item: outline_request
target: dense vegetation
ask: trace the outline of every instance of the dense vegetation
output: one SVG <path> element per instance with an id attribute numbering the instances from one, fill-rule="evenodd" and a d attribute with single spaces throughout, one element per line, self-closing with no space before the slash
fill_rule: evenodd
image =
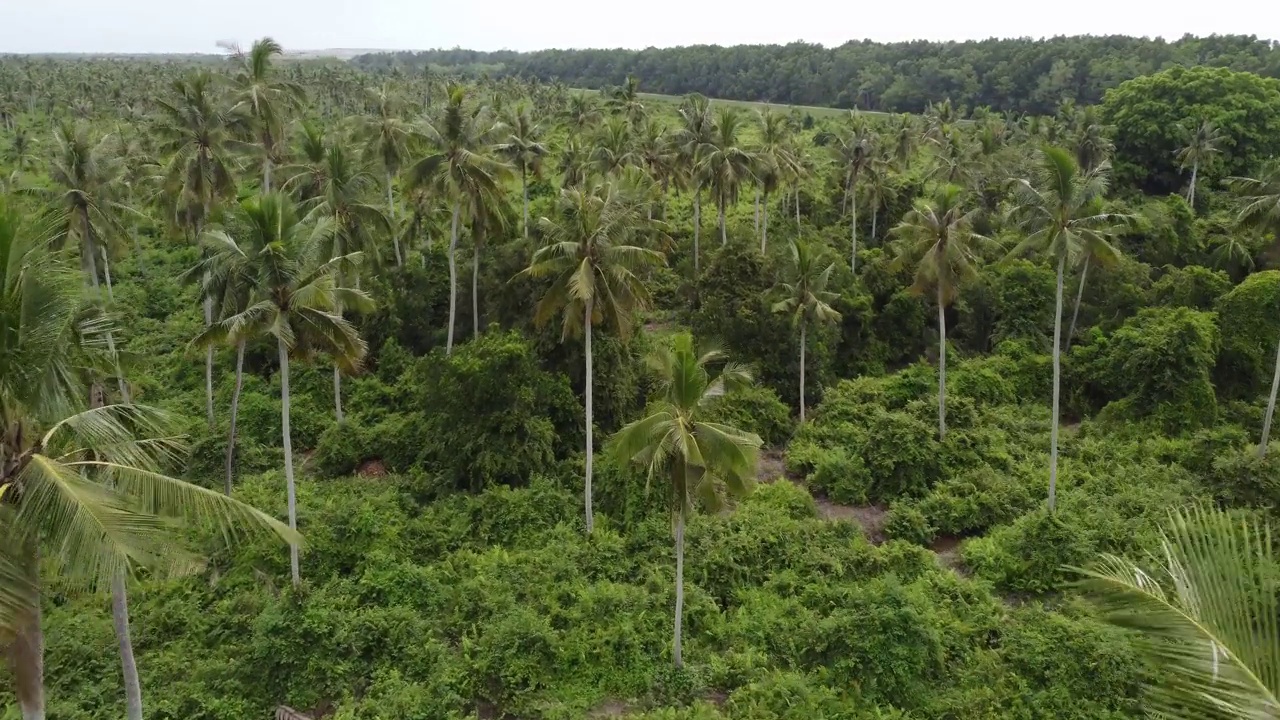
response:
<path id="1" fill-rule="evenodd" d="M 1027 92 L 1033 82 L 993 59 L 980 77 L 1016 81 L 1004 106 L 1047 116 L 957 111 L 1001 102 L 925 85 L 915 89 L 926 115 L 815 117 L 797 109 L 742 110 L 693 94 L 676 103 L 647 100 L 634 77 L 603 95 L 532 80 L 521 56 L 428 61 L 510 63 L 470 79 L 283 59 L 272 41 L 215 63 L 0 59 L 0 634 L 4 717 L 88 719 L 268 717 L 279 706 L 342 719 L 635 717 L 649 720 L 1122 719 L 1159 707 L 1170 717 L 1262 717 L 1280 689 L 1271 540 L 1231 535 L 1271 516 L 1280 496 L 1280 466 L 1268 441 L 1280 372 L 1280 272 L 1270 251 L 1280 229 L 1280 81 L 1226 68 L 1160 68 L 1204 61 L 1275 74 L 1275 52 L 1254 41 L 1213 38 L 1164 44 L 1127 39 L 841 48 L 823 52 L 1025 52 L 1123 65 L 1063 94 Z M 1213 601 L 1181 608 L 1153 594 L 1183 590 L 1195 569 Z M 1118 626 L 1143 590 L 1142 637 Z M 1199 553 L 1199 527 L 1214 527 L 1232 541 Z M 892 84 L 927 76 L 886 65 Z M 1232 547 L 1255 559 L 1233 575 Z"/>
<path id="2" fill-rule="evenodd" d="M 1046 39 L 992 39 L 979 41 L 879 43 L 859 40 L 832 48 L 797 42 L 786 45 L 698 46 L 636 50 L 613 49 L 476 52 L 463 49 L 371 54 L 355 58 L 354 63 L 369 69 L 437 70 L 560 81 L 572 87 L 602 89 L 622 84 L 628 75 L 644 78 L 648 91 L 676 95 L 695 92 L 726 99 L 902 112 L 923 112 L 928 105 L 948 98 L 957 106 L 1049 115 L 1063 102 L 1097 104 L 1106 91 L 1129 79 L 1177 66 L 1214 66 L 1280 78 L 1280 52 L 1272 42 L 1251 36 L 1186 37 L 1170 42 L 1162 39 L 1081 36 Z"/>

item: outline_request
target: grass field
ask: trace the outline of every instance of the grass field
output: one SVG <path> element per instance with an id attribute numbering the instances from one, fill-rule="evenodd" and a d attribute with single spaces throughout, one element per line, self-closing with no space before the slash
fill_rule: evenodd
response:
<path id="1" fill-rule="evenodd" d="M 711 98 L 715 104 L 742 108 L 752 110 L 757 110 L 768 106 L 787 111 L 794 107 L 802 112 L 809 113 L 816 118 L 825 117 L 844 117 L 849 111 L 845 109 L 828 107 L 799 105 L 795 106 L 779 103 L 770 103 L 751 101 Z M 676 105 L 682 100 L 681 96 L 642 92 L 638 95 L 646 101 L 655 101 Z M 868 111 L 862 110 L 861 114 L 877 116 L 887 116 L 892 114 L 876 111 Z M 601 92 L 598 90 L 588 89 L 584 92 Z"/>

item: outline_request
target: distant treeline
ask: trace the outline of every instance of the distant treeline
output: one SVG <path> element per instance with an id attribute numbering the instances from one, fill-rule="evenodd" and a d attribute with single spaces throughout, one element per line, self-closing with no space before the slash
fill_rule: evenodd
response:
<path id="1" fill-rule="evenodd" d="M 1099 101 L 1105 91 L 1125 80 L 1176 65 L 1212 65 L 1280 78 L 1280 44 L 1252 36 L 1185 37 L 1176 41 L 1119 36 L 943 42 L 916 41 L 904 43 L 851 42 L 832 49 L 812 44 L 716 46 L 706 45 L 635 51 L 621 49 L 476 52 L 462 49 L 358 55 L 353 62 L 365 68 L 415 70 L 428 66 L 473 73 L 479 68 L 491 75 L 513 75 L 565 83 L 571 87 L 602 88 L 621 84 L 628 74 L 639 77 L 642 91 L 678 95 L 696 91 L 712 97 L 789 104 L 845 107 L 919 113 L 930 103 L 949 97 L 955 105 L 1040 114 L 1052 113 L 1065 99 L 1088 105 Z"/>

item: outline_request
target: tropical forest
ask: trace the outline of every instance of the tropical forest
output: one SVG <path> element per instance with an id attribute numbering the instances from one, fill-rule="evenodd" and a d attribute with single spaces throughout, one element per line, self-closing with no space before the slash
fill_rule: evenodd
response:
<path id="1" fill-rule="evenodd" d="M 458 49 L 331 58 L 295 55 L 269 37 L 206 56 L 0 55 L 0 720 L 988 720 L 1266 720 L 1280 717 L 1280 437 L 1271 437 L 1280 377 L 1280 45 L 1252 37 L 1187 37 L 1174 41 L 1122 37 L 484 53 Z"/>

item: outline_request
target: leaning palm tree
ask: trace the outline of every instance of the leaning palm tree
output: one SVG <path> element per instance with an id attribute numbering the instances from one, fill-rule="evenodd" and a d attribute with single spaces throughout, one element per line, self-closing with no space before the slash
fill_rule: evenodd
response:
<path id="1" fill-rule="evenodd" d="M 1104 620 L 1128 631 L 1133 647 L 1160 672 L 1149 674 L 1144 703 L 1161 717 L 1173 720 L 1212 718 L 1251 720 L 1275 717 L 1280 699 L 1280 601 L 1275 591 L 1276 548 L 1266 521 L 1241 517 L 1229 511 L 1200 507 L 1170 511 L 1157 551 L 1141 562 L 1107 554 L 1084 573 L 1080 586 L 1096 602 Z"/>
<path id="2" fill-rule="evenodd" d="M 1081 275 L 1071 321 L 1065 338 L 1065 349 L 1069 350 L 1074 333 L 1076 328 L 1087 277 L 1091 265 L 1096 265 L 1105 268 L 1112 266 L 1119 260 L 1120 256 L 1118 249 L 1111 244 L 1108 233 L 1099 232 L 1082 238 L 1081 253 L 1083 257 L 1081 268 Z M 1130 221 L 1128 216 L 1116 215 L 1115 220 Z M 1104 164 L 1097 167 L 1106 167 Z"/>
<path id="3" fill-rule="evenodd" d="M 374 90 L 368 90 L 367 94 L 375 109 L 375 115 L 365 119 L 359 132 L 364 144 L 364 151 L 367 158 L 376 158 L 383 171 L 387 206 L 387 216 L 393 225 L 395 221 L 395 205 L 393 195 L 393 179 L 408 158 L 409 147 L 416 134 L 414 127 L 399 116 L 397 103 L 386 85 Z M 397 267 L 403 266 L 403 256 L 398 237 L 393 235 L 393 245 Z"/>
<path id="4" fill-rule="evenodd" d="M 900 241 L 894 265 L 916 264 L 916 273 L 912 291 L 922 294 L 931 290 L 935 293 L 938 311 L 939 349 L 938 382 L 938 418 L 939 440 L 945 439 L 946 359 L 946 333 L 945 308 L 956 298 L 961 284 L 974 276 L 978 245 L 985 239 L 973 231 L 973 221 L 979 210 L 964 211 L 964 191 L 956 185 L 946 185 L 939 188 L 931 199 L 918 199 L 913 208 L 892 232 Z"/>
<path id="5" fill-rule="evenodd" d="M 806 408 L 805 395 L 807 332 L 810 325 L 827 322 L 838 322 L 842 316 L 830 305 L 838 296 L 826 289 L 835 266 L 834 261 L 822 267 L 819 259 L 809 244 L 795 237 L 791 244 L 792 253 L 787 280 L 779 286 L 784 297 L 772 306 L 773 312 L 789 314 L 800 335 L 799 364 L 799 415 L 801 424 L 805 421 Z"/>
<path id="6" fill-rule="evenodd" d="M 307 359 L 317 353 L 326 353 L 347 370 L 354 370 L 363 359 L 367 347 L 355 329 L 339 314 L 342 308 L 368 309 L 372 302 L 362 291 L 338 286 L 335 280 L 339 270 L 359 260 L 359 253 L 330 258 L 318 252 L 304 236 L 303 227 L 290 200 L 280 193 L 270 193 L 242 201 L 237 219 L 245 234 L 238 241 L 225 234 L 211 235 L 210 240 L 224 244 L 223 252 L 242 255 L 253 273 L 254 301 L 243 311 L 218 321 L 193 341 L 199 345 L 222 343 L 237 344 L 243 340 L 274 335 L 280 364 L 282 437 L 290 530 L 297 530 L 297 514 L 290 419 L 289 359 Z M 291 578 L 296 587 L 300 582 L 298 544 L 290 543 Z"/>
<path id="7" fill-rule="evenodd" d="M 1071 153 L 1061 148 L 1046 145 L 1041 152 L 1041 162 L 1033 179 L 1015 180 L 1017 203 L 1012 213 L 1027 234 L 1010 254 L 1040 253 L 1056 265 L 1056 293 L 1053 346 L 1053 389 L 1048 507 L 1052 511 L 1056 505 L 1056 488 L 1060 397 L 1061 341 L 1064 273 L 1068 263 L 1076 260 L 1088 245 L 1103 242 L 1113 232 L 1118 216 L 1101 212 L 1101 202 L 1107 188 L 1109 167 L 1105 163 L 1091 172 L 1081 173 Z"/>
<path id="8" fill-rule="evenodd" d="M 155 100 L 161 114 L 154 129 L 164 163 L 162 171 L 163 192 L 172 221 L 188 230 L 192 239 L 198 241 L 204 224 L 217 203 L 234 195 L 236 187 L 234 176 L 235 161 L 232 152 L 235 145 L 232 119 L 219 105 L 215 93 L 213 76 L 205 70 L 174 81 L 172 89 L 174 100 Z M 213 347 L 206 350 L 205 382 L 207 424 L 212 428 L 215 423 L 213 404 Z M 213 300 L 207 297 L 203 300 L 205 327 L 213 322 Z"/>
<path id="9" fill-rule="evenodd" d="M 1201 167 L 1212 161 L 1213 157 L 1221 152 L 1221 145 L 1226 138 L 1219 128 L 1209 120 L 1204 120 L 1193 130 L 1188 133 L 1189 137 L 1187 145 L 1177 150 L 1177 160 L 1181 169 L 1192 169 L 1188 188 L 1187 203 L 1194 208 L 1196 194 L 1198 171 Z"/>
<path id="10" fill-rule="evenodd" d="M 497 152 L 508 160 L 520 173 L 523 206 L 522 224 L 524 239 L 528 240 L 529 210 L 528 187 L 528 178 L 531 173 L 535 178 L 541 178 L 543 158 L 548 154 L 548 149 L 542 142 L 543 128 L 534 118 L 533 111 L 528 102 L 522 100 L 515 105 L 508 114 L 505 120 L 506 137 L 497 146 Z"/>
<path id="11" fill-rule="evenodd" d="M 236 49 L 234 59 L 239 66 L 233 81 L 235 88 L 235 103 L 231 111 L 233 119 L 256 141 L 256 151 L 262 155 L 262 191 L 271 192 L 272 166 L 280 164 L 285 146 L 285 133 L 288 113 L 301 107 L 305 102 L 305 91 L 297 83 L 281 78 L 274 67 L 272 60 L 283 53 L 282 47 L 273 38 L 265 37 L 254 42 L 247 54 Z"/>
<path id="12" fill-rule="evenodd" d="M 451 232 L 448 255 L 450 274 L 450 306 L 446 353 L 451 355 L 456 321 L 457 283 L 456 252 L 463 209 L 500 203 L 503 197 L 503 182 L 511 168 L 492 155 L 493 143 L 502 126 L 493 122 L 484 108 L 467 104 L 465 90 L 460 84 L 449 87 L 448 99 L 441 117 L 434 123 L 427 123 L 422 130 L 429 148 L 425 156 L 415 162 L 408 170 L 411 186 L 430 186 L 449 199 L 452 209 Z"/>
<path id="13" fill-rule="evenodd" d="M 563 336 L 583 336 L 585 361 L 586 458 L 585 463 L 585 520 L 587 534 L 593 531 L 592 488 L 593 464 L 593 327 L 607 323 L 625 340 L 632 330 L 634 312 L 647 306 L 649 296 L 640 275 L 645 268 L 663 264 L 663 254 L 642 246 L 644 235 L 654 225 L 645 219 L 644 204 L 635 202 L 614 182 L 605 179 L 587 188 L 567 188 L 562 191 L 555 217 L 538 220 L 547 243 L 535 252 L 530 266 L 522 273 L 535 278 L 549 277 L 552 283 L 536 307 L 535 322 L 543 325 L 559 312 L 563 314 Z"/>
<path id="14" fill-rule="evenodd" d="M 716 201 L 718 214 L 718 223 L 722 244 L 727 244 L 726 211 L 729 204 L 736 203 L 740 189 L 746 183 L 754 180 L 753 170 L 757 159 L 742 143 L 740 136 L 743 123 L 740 115 L 733 108 L 721 107 L 715 115 L 709 140 L 704 144 L 696 173 L 709 187 Z"/>
<path id="15" fill-rule="evenodd" d="M 296 543 L 298 536 L 261 512 L 222 495 L 163 475 L 177 448 L 167 435 L 165 416 L 154 409 L 131 404 L 107 405 L 96 377 L 113 371 L 116 361 L 106 342 L 113 325 L 96 308 L 83 306 L 79 275 L 48 249 L 53 227 L 25 226 L 16 212 L 0 204 L 0 323 L 5 339 L 0 345 L 0 548 L 0 574 L 5 581 L 0 593 L 0 627 L 23 718 L 44 718 L 43 645 L 39 597 L 42 573 L 52 573 L 59 586 L 95 590 L 109 587 L 123 664 L 128 718 L 142 718 L 142 703 L 128 630 L 126 576 L 135 568 L 149 566 L 158 571 L 190 564 L 181 547 L 181 524 L 214 525 L 222 538 L 237 538 L 247 531 L 270 530 Z"/>
<path id="16" fill-rule="evenodd" d="M 1237 177 L 1228 178 L 1228 186 L 1241 197 L 1244 204 L 1236 221 L 1243 227 L 1256 229 L 1280 239 L 1280 160 L 1271 160 L 1263 166 L 1257 178 Z M 1276 404 L 1277 394 L 1280 389 L 1280 345 L 1278 345 L 1272 386 L 1269 396 L 1258 454 L 1263 457 L 1267 450 L 1271 425 Z"/>
<path id="17" fill-rule="evenodd" d="M 727 391 L 752 382 L 748 369 L 725 361 L 724 353 L 714 350 L 697 350 L 689 333 L 674 336 L 671 346 L 656 349 L 647 360 L 658 381 L 657 395 L 649 404 L 646 417 L 624 426 L 610 441 L 610 455 L 619 465 L 633 462 L 645 468 L 647 483 L 662 482 L 669 500 L 676 551 L 676 577 L 673 646 L 674 666 L 682 667 L 683 576 L 685 525 L 696 503 L 713 512 L 723 506 L 723 493 L 742 498 L 753 489 L 761 437 L 728 425 L 704 420 L 709 403 Z"/>

